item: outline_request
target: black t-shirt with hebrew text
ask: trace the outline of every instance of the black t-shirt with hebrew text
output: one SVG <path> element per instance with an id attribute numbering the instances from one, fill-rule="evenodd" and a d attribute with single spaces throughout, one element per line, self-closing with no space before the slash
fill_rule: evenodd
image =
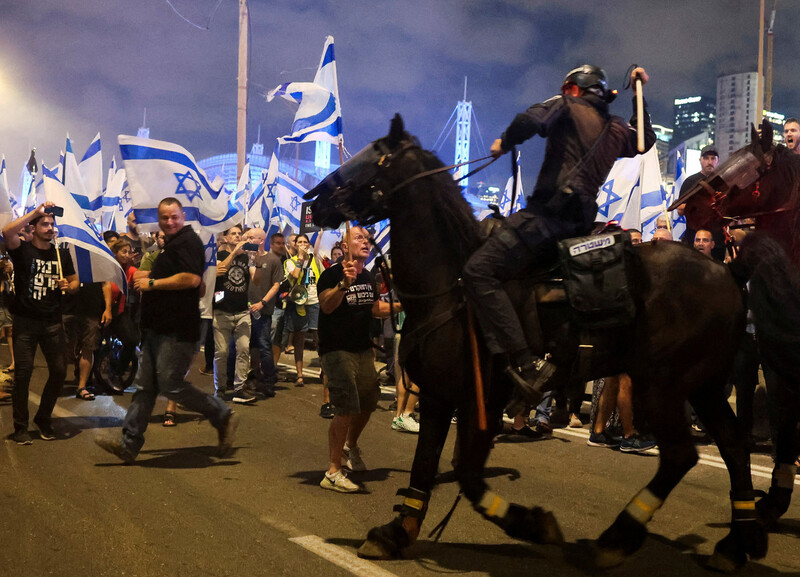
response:
<path id="1" fill-rule="evenodd" d="M 54 323 L 61 322 L 62 306 L 62 294 L 57 285 L 59 277 L 58 270 L 58 262 L 55 245 L 44 249 L 37 248 L 30 242 L 22 241 L 19 247 L 9 251 L 14 267 L 14 278 L 15 296 L 10 308 L 13 314 L 22 317 Z M 73 263 L 68 251 L 60 250 L 63 277 L 75 274 Z"/>
<path id="2" fill-rule="evenodd" d="M 319 319 L 319 353 L 324 354 L 332 351 L 363 352 L 371 348 L 370 330 L 373 303 L 378 299 L 378 293 L 374 278 L 365 268 L 356 278 L 353 284 L 348 288 L 340 305 L 331 314 L 326 314 L 320 310 Z M 328 289 L 335 287 L 344 276 L 342 265 L 338 263 L 322 272 L 317 283 L 317 289 L 319 294 Z"/>

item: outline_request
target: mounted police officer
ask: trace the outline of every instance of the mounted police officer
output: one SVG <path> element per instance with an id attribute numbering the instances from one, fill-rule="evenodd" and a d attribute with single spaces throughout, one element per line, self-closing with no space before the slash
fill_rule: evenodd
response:
<path id="1" fill-rule="evenodd" d="M 515 383 L 515 388 L 529 402 L 536 405 L 555 369 L 553 364 L 534 355 L 527 346 L 524 332 L 510 299 L 503 287 L 504 282 L 553 263 L 556 257 L 557 240 L 591 233 L 597 210 L 596 195 L 617 158 L 637 156 L 637 131 L 620 117 L 609 115 L 608 105 L 616 96 L 616 91 L 608 90 L 606 73 L 596 66 L 584 65 L 569 72 L 563 81 L 561 93 L 518 114 L 502 136 L 492 144 L 491 155 L 498 157 L 535 135 L 547 138 L 545 157 L 534 192 L 528 199 L 526 208 L 510 216 L 469 259 L 463 271 L 466 288 L 473 301 L 490 353 L 510 355 L 506 372 Z M 645 110 L 643 130 L 646 150 L 652 146 L 656 138 Z M 643 68 L 635 68 L 631 73 L 632 86 L 637 76 L 646 84 L 648 76 Z M 637 116 L 635 99 L 632 124 Z"/>

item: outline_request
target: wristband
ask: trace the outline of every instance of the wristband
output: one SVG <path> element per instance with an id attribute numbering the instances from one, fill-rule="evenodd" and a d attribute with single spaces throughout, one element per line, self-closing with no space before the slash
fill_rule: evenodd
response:
<path id="1" fill-rule="evenodd" d="M 261 298 L 260 302 L 262 305 L 262 307 L 266 307 L 267 305 L 267 303 L 262 299 Z"/>
<path id="2" fill-rule="evenodd" d="M 154 279 L 150 278 L 149 281 L 148 285 L 150 288 L 154 288 Z"/>

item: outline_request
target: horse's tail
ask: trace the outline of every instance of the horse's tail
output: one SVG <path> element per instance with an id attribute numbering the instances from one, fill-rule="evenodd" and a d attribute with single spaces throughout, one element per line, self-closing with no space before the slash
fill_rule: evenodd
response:
<path id="1" fill-rule="evenodd" d="M 746 236 L 742 243 L 740 256 L 735 265 L 738 269 L 739 276 L 745 279 L 749 278 L 749 305 L 759 340 L 759 349 L 765 364 L 789 381 L 794 389 L 800 381 L 800 272 L 791 261 L 781 245 L 766 233 L 754 232 Z"/>

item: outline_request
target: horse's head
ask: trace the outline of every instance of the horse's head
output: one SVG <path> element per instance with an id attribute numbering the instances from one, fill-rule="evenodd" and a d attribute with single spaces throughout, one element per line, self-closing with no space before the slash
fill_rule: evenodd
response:
<path id="1" fill-rule="evenodd" d="M 371 143 L 348 160 L 304 196 L 305 199 L 315 198 L 311 208 L 314 222 L 318 227 L 335 228 L 346 220 L 355 220 L 366 225 L 388 218 L 388 202 L 397 180 L 403 176 L 390 168 L 406 151 L 419 147 L 418 142 L 404 130 L 403 120 L 397 113 L 391 123 L 390 131 L 388 135 Z"/>
<path id="2" fill-rule="evenodd" d="M 710 174 L 698 182 L 687 194 L 690 198 L 686 204 L 687 223 L 693 228 L 713 228 L 721 225 L 721 216 L 732 216 L 732 211 L 740 210 L 739 206 L 744 198 L 751 198 L 758 182 L 767 172 L 772 164 L 774 155 L 773 132 L 771 124 L 766 120 L 762 122 L 760 135 L 756 130 L 755 126 L 751 126 L 751 140 L 749 144 L 733 153 Z M 677 199 L 669 209 L 675 208 L 679 203 Z"/>

